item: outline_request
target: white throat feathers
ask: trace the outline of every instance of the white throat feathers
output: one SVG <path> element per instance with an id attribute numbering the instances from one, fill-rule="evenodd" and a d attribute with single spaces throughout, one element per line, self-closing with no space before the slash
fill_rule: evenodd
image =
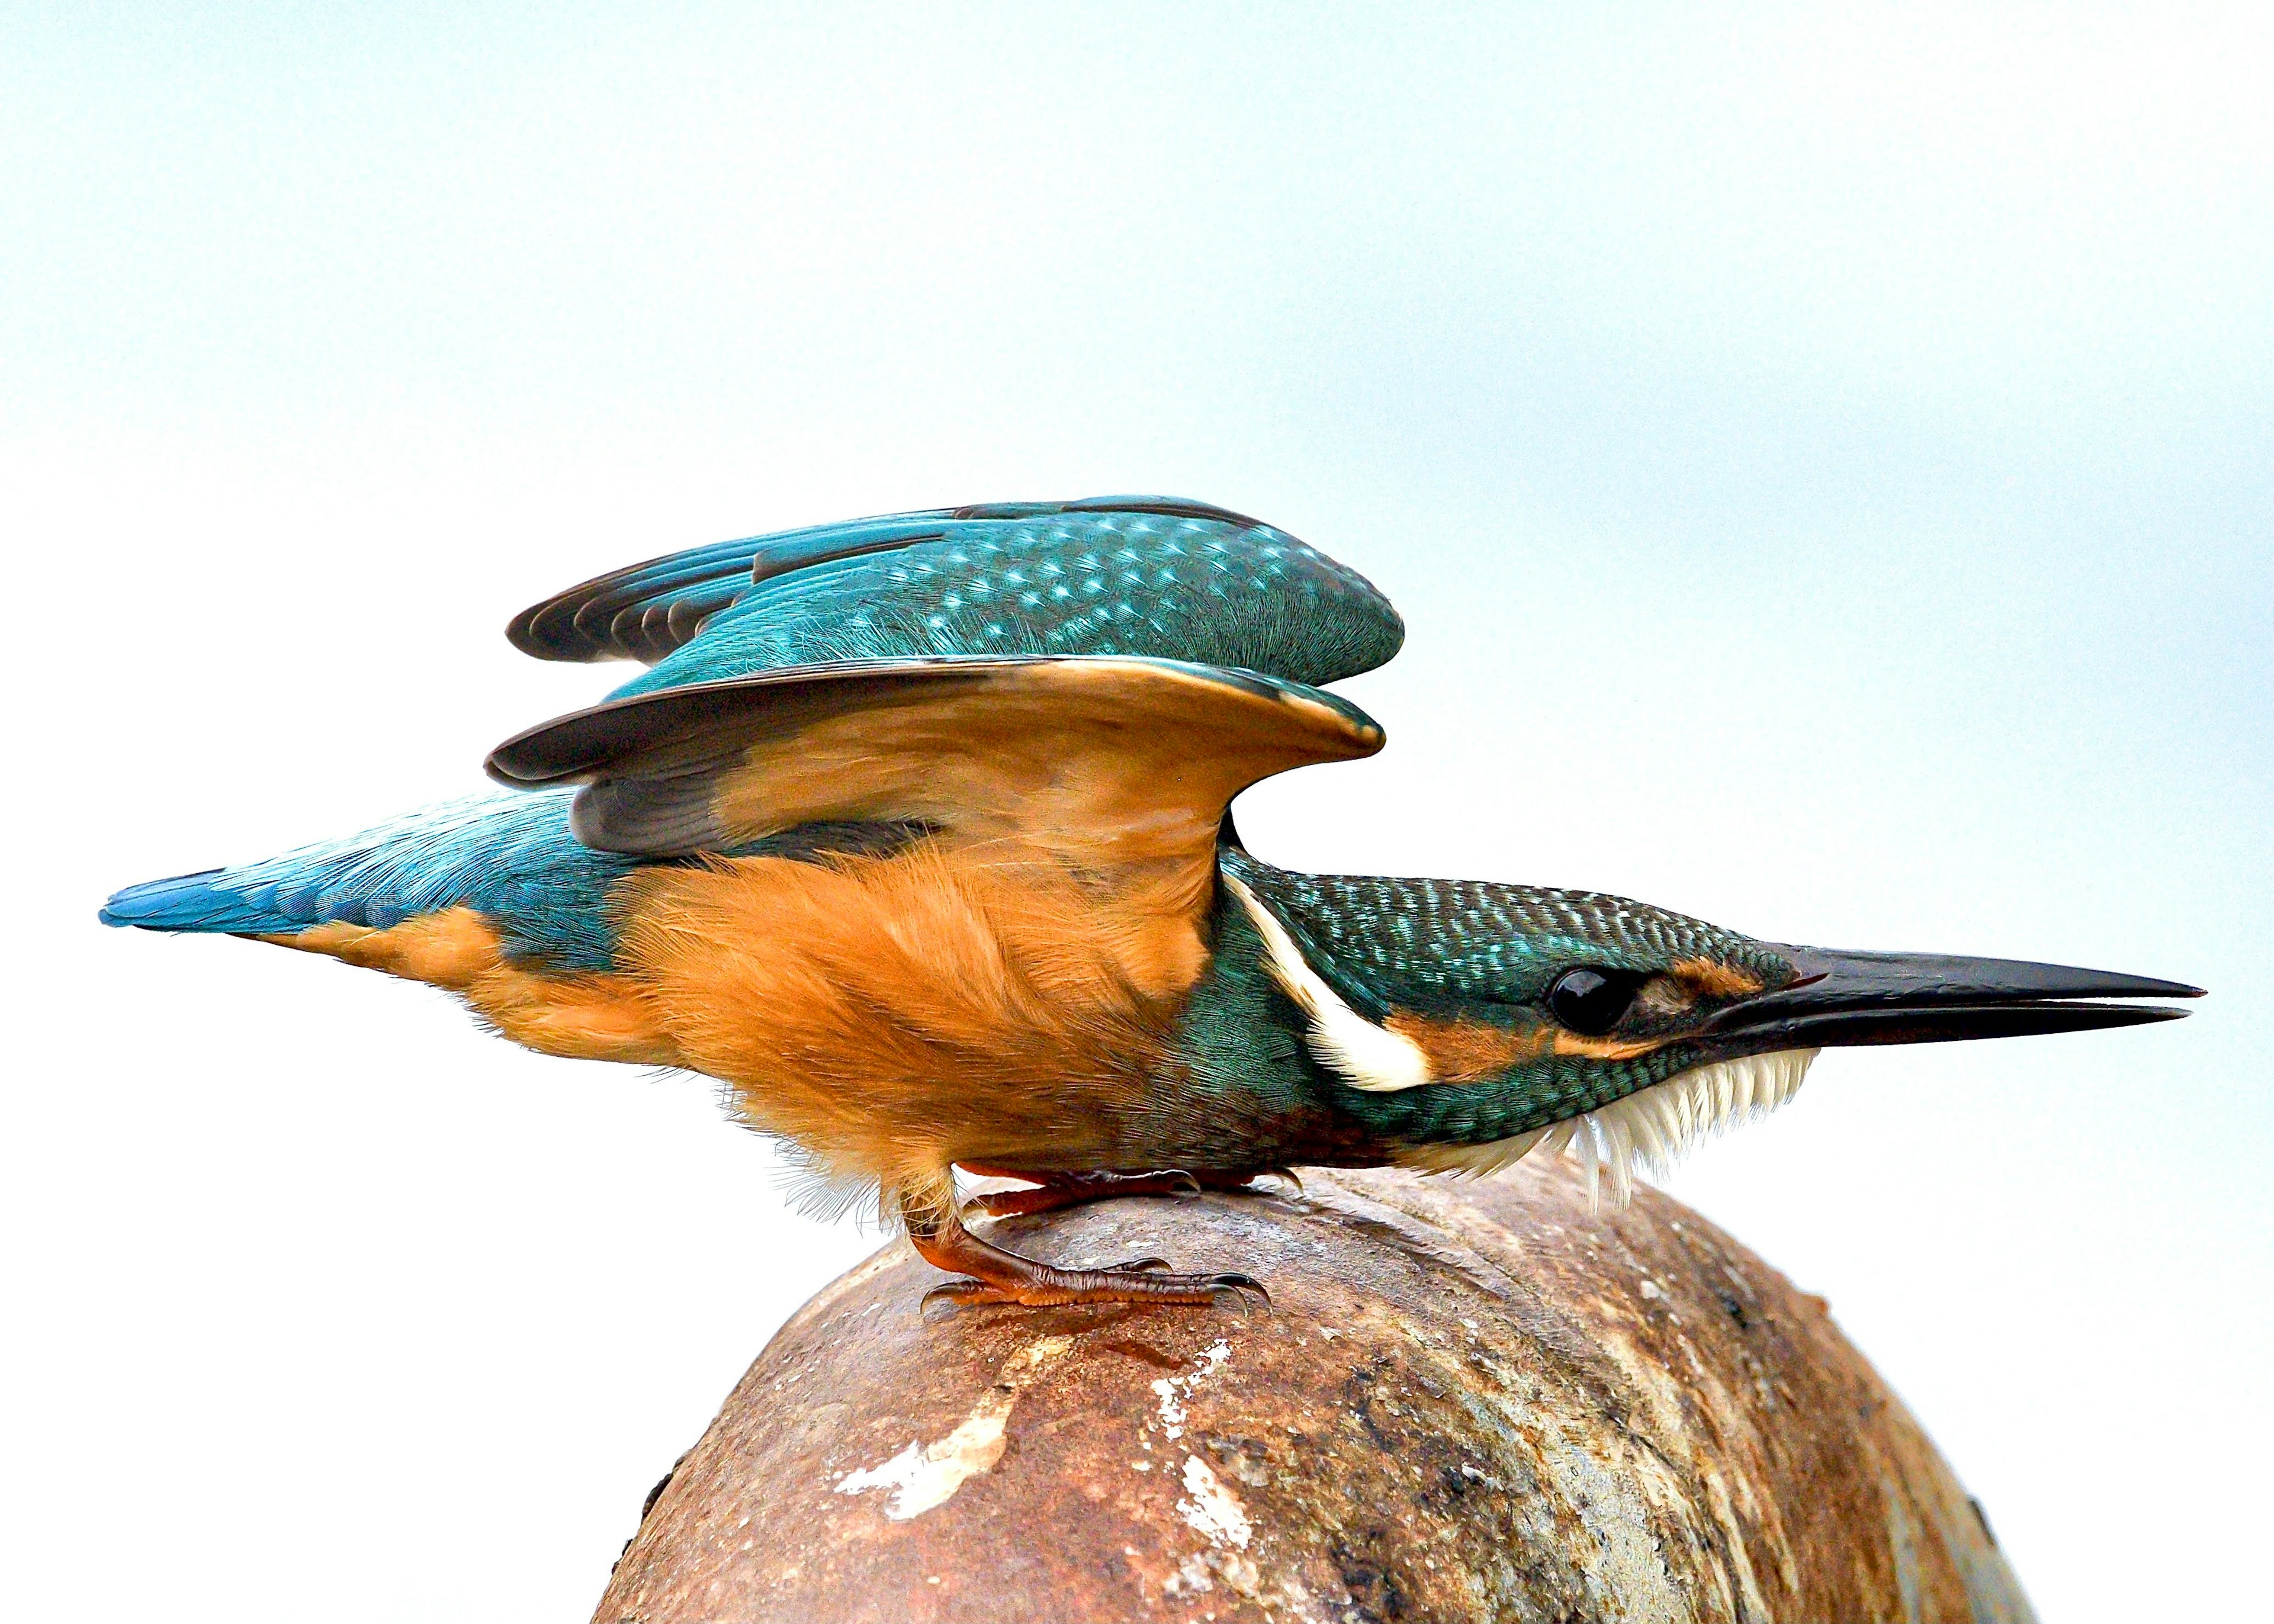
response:
<path id="1" fill-rule="evenodd" d="M 1577 1116 L 1502 1140 L 1473 1145 L 1414 1146 L 1399 1155 L 1400 1165 L 1458 1177 L 1483 1177 L 1512 1165 L 1534 1150 L 1567 1153 L 1581 1162 L 1587 1173 L 1591 1199 L 1599 1199 L 1607 1177 L 1615 1205 L 1630 1201 L 1638 1168 L 1660 1177 L 1702 1140 L 1766 1115 L 1794 1096 L 1819 1050 L 1811 1049 L 1743 1056 L 1698 1066 Z"/>

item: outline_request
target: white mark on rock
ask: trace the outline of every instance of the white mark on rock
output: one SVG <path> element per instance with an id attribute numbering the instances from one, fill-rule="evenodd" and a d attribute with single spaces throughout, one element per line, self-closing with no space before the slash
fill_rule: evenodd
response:
<path id="1" fill-rule="evenodd" d="M 1641 1296 L 1647 1300 L 1663 1300 L 1667 1295 L 1663 1289 L 1653 1280 L 1646 1276 L 1641 1279 L 1638 1289 Z"/>
<path id="2" fill-rule="evenodd" d="M 911 1441 L 903 1450 L 877 1466 L 859 1469 L 845 1475 L 835 1486 L 838 1493 L 855 1493 L 879 1487 L 889 1487 L 897 1491 L 886 1514 L 898 1520 L 907 1517 L 938 1502 L 944 1496 L 925 1497 L 922 1505 L 910 1508 L 907 1503 L 922 1493 L 915 1486 L 930 1464 L 925 1447 L 919 1441 Z"/>
<path id="3" fill-rule="evenodd" d="M 1189 1498 L 1178 1500 L 1176 1509 L 1185 1521 L 1217 1547 L 1229 1544 L 1244 1550 L 1252 1538 L 1252 1527 L 1241 1502 L 1198 1455 L 1186 1455 L 1183 1468 L 1183 1484 Z"/>
<path id="4" fill-rule="evenodd" d="M 1173 1440 L 1180 1438 L 1186 1412 L 1178 1401 L 1178 1389 L 1173 1379 L 1155 1380 L 1150 1385 L 1158 1400 L 1159 1418 L 1169 1439 Z"/>
<path id="5" fill-rule="evenodd" d="M 1171 1597 L 1205 1593 L 1215 1589 L 1206 1562 L 1198 1553 L 1186 1558 L 1163 1583 L 1163 1589 Z"/>
<path id="6" fill-rule="evenodd" d="M 1214 1373 L 1230 1357 L 1229 1342 L 1220 1338 L 1200 1354 L 1202 1366 L 1186 1376 L 1156 1380 L 1149 1385 L 1157 1400 L 1159 1421 L 1168 1440 L 1173 1441 L 1182 1438 L 1186 1412 L 1183 1403 L 1206 1378 Z"/>
<path id="7" fill-rule="evenodd" d="M 1073 1346 L 1073 1337 L 1053 1336 L 1039 1340 L 1007 1361 L 996 1383 L 983 1394 L 962 1423 L 942 1439 L 928 1446 L 915 1440 L 882 1463 L 848 1472 L 834 1485 L 837 1493 L 859 1493 L 876 1487 L 893 1491 L 885 1512 L 892 1520 L 908 1520 L 948 1500 L 969 1478 L 990 1470 L 1003 1454 L 1005 1427 L 1022 1386 L 1038 1369 L 1062 1356 Z"/>

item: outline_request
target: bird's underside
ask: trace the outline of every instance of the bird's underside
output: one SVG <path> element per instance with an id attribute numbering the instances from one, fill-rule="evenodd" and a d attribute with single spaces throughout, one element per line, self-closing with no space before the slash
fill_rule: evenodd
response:
<path id="1" fill-rule="evenodd" d="M 1013 1176 L 1027 1187 L 984 1198 L 975 1212 L 1033 1211 L 1107 1193 L 1238 1185 L 1284 1166 L 1391 1163 L 1476 1173 L 1543 1146 L 1570 1145 L 1623 1189 L 1630 1163 L 1663 1162 L 1700 1132 L 1787 1098 L 1817 1047 L 2122 1025 L 2170 1012 L 2079 1000 L 2190 993 L 2174 984 L 1999 961 L 1828 954 L 1761 943 L 1619 898 L 1522 887 L 1290 875 L 1249 856 L 1229 830 L 1231 800 L 1264 776 L 1378 750 L 1381 729 L 1320 686 L 1387 660 L 1404 635 L 1396 613 L 1366 581 L 1280 531 L 1201 503 L 1132 498 L 955 509 L 827 527 L 679 553 L 584 583 L 523 613 L 508 634 L 546 659 L 639 658 L 651 667 L 606 701 L 500 745 L 488 768 L 512 793 L 436 807 L 331 846 L 120 892 L 109 922 L 255 936 L 451 989 L 500 1032 L 546 1053 L 689 1068 L 724 1080 L 749 1123 L 793 1142 L 832 1177 L 873 1185 L 960 1300 L 1210 1302 L 1257 1289 L 1241 1274 L 1173 1274 L 1151 1259 L 1106 1270 L 1060 1272 L 992 1246 L 967 1228 L 953 1170 Z"/>

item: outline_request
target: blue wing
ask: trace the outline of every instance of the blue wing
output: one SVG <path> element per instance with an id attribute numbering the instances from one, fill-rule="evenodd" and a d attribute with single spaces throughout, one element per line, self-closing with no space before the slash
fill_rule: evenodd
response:
<path id="1" fill-rule="evenodd" d="M 1374 667 L 1396 654 L 1404 626 L 1388 601 L 1362 577 L 1283 531 L 1222 508 L 1173 499 L 1117 496 L 1068 502 L 986 505 L 858 521 L 704 547 L 626 568 L 571 589 L 523 612 L 508 629 L 516 645 L 540 658 L 568 660 L 634 658 L 653 664 L 614 697 L 839 660 L 954 656 L 1087 655 L 1148 657 L 1254 671 L 1315 687 Z"/>
<path id="2" fill-rule="evenodd" d="M 636 659 L 654 664 L 616 697 L 846 660 L 919 662 L 947 657 L 1133 656 L 1242 669 L 1311 686 L 1372 668 L 1397 652 L 1404 628 L 1389 603 L 1364 579 L 1286 534 L 1220 508 L 1168 499 L 1134 497 L 970 507 L 825 526 L 695 549 L 615 572 L 554 597 L 516 617 L 508 634 L 525 651 L 554 660 Z M 645 857 L 594 850 L 578 839 L 570 820 L 572 793 L 564 789 L 469 798 L 422 809 L 351 837 L 254 863 L 126 888 L 102 910 L 104 922 L 162 930 L 291 936 L 335 921 L 380 929 L 454 906 L 471 906 L 499 925 L 507 953 L 576 970 L 606 968 L 614 948 L 607 892 L 630 869 L 678 850 L 664 841 Z M 732 854 L 889 849 L 926 826 L 891 808 L 838 811 L 819 783 L 805 821 L 727 847 Z"/>

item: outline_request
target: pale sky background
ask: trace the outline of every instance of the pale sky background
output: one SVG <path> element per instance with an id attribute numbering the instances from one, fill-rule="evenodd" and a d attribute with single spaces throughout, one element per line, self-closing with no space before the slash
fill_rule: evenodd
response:
<path id="1" fill-rule="evenodd" d="M 70 5 L 0 10 L 0 513 L 17 590 L 8 1086 L 1 1140 L 0 1529 L 12 1609 L 36 1619 L 535 1621 L 585 1615 L 642 1500 L 789 1309 L 872 1243 L 787 1209 L 766 1146 L 720 1120 L 705 1082 L 535 1057 L 482 1034 L 443 996 L 253 944 L 101 931 L 93 910 L 116 884 L 267 853 L 474 786 L 487 747 L 622 675 L 523 661 L 498 632 L 531 598 L 628 560 L 764 529 L 965 500 L 1170 491 L 1264 515 L 1367 572 L 1405 613 L 1408 651 L 1350 690 L 1391 733 L 1381 758 L 1277 780 L 1241 803 L 1251 844 L 1288 865 L 1588 884 L 1789 941 L 2014 954 L 2198 981 L 2215 995 L 2178 1026 L 2025 1042 L 1828 1055 L 1792 1108 L 1698 1156 L 1674 1187 L 1831 1304 L 1977 1493 L 2048 1620 L 2244 1617 L 2262 1609 L 2274 1359 L 2274 36 L 2267 7 L 1382 9 Z"/>

